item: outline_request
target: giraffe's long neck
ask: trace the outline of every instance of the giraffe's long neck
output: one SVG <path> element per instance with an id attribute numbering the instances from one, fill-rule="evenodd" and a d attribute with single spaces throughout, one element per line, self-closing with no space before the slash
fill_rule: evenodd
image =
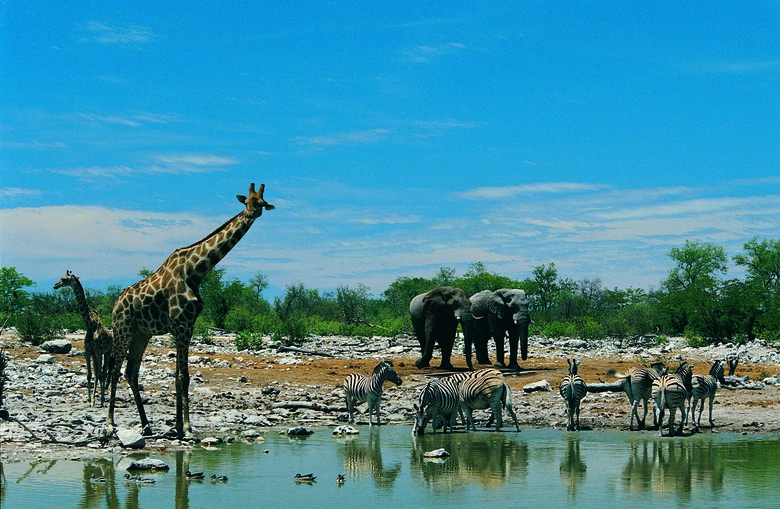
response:
<path id="1" fill-rule="evenodd" d="M 89 324 L 91 320 L 90 313 L 90 308 L 87 301 L 84 289 L 79 280 L 75 278 L 73 278 L 70 283 L 72 289 L 77 302 L 78 310 L 86 324 Z"/>
<path id="2" fill-rule="evenodd" d="M 195 285 L 199 285 L 204 276 L 229 253 L 232 248 L 240 241 L 252 225 L 255 219 L 245 210 L 235 216 L 200 242 L 179 250 L 173 255 L 183 256 L 186 260 L 184 271 L 186 275 Z"/>

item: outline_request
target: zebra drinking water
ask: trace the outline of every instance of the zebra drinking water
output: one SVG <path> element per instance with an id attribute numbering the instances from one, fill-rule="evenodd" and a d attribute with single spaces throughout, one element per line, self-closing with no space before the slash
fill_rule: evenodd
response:
<path id="1" fill-rule="evenodd" d="M 705 399 L 709 399 L 709 425 L 714 428 L 712 413 L 715 394 L 718 388 L 718 384 L 725 385 L 724 370 L 721 360 L 715 360 L 708 375 L 694 375 L 692 383 L 693 400 L 691 406 L 691 420 L 694 424 L 694 429 L 698 429 L 700 425 L 700 421 L 704 406 Z M 694 415 L 698 401 L 701 401 L 698 415 L 698 419 L 694 420 Z"/>
<path id="2" fill-rule="evenodd" d="M 580 362 L 575 359 L 567 359 L 569 366 L 569 372 L 563 379 L 560 385 L 559 392 L 566 404 L 568 419 L 567 431 L 580 430 L 580 420 L 579 422 L 581 400 L 587 395 L 587 384 L 577 373 Z M 575 415 L 576 417 L 576 426 L 575 423 Z"/>
<path id="3" fill-rule="evenodd" d="M 441 378 L 437 381 L 431 381 L 427 383 L 419 395 L 418 402 L 414 404 L 416 413 L 413 435 L 422 435 L 430 419 L 434 434 L 436 433 L 439 419 L 443 420 L 443 432 L 447 432 L 448 424 L 451 432 L 457 412 L 461 412 L 460 404 L 459 385 L 464 378 L 463 374 L 456 374 Z"/>
<path id="4" fill-rule="evenodd" d="M 349 415 L 349 423 L 354 422 L 353 414 L 356 405 L 363 402 L 367 402 L 367 409 L 369 420 L 369 425 L 372 425 L 372 412 L 376 414 L 377 424 L 380 425 L 380 414 L 379 412 L 384 382 L 387 380 L 397 385 L 401 385 L 402 381 L 389 361 L 382 361 L 375 367 L 371 376 L 354 373 L 347 376 L 344 382 L 344 388 L 345 398 Z"/>
<path id="5" fill-rule="evenodd" d="M 515 424 L 517 431 L 520 431 L 518 420 L 513 409 L 510 388 L 505 382 L 502 373 L 496 369 L 485 369 L 467 373 L 460 385 L 459 393 L 461 401 L 461 406 L 467 417 L 466 425 L 467 429 L 477 430 L 473 420 L 473 410 L 491 408 L 496 424 L 496 431 L 500 431 L 502 424 L 502 406 L 507 409 Z"/>

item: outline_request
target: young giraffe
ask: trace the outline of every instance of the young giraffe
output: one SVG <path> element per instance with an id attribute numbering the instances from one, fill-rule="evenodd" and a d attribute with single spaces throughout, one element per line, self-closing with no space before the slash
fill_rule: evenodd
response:
<path id="1" fill-rule="evenodd" d="M 271 210 L 275 207 L 264 200 L 264 183 L 257 193 L 253 182 L 249 188 L 249 196 L 237 195 L 238 200 L 247 207 L 201 241 L 174 251 L 156 272 L 122 291 L 113 309 L 114 345 L 114 360 L 110 379 L 111 383 L 106 432 L 113 433 L 115 429 L 114 414 L 116 391 L 123 359 L 127 359 L 125 375 L 134 397 L 141 421 L 142 433 L 149 435 L 151 431 L 139 391 L 138 378 L 143 354 L 152 335 L 172 334 L 176 347 L 176 433 L 180 439 L 191 432 L 189 413 L 189 384 L 188 353 L 195 322 L 203 307 L 198 287 L 204 277 L 241 239 L 264 210 Z"/>
<path id="2" fill-rule="evenodd" d="M 101 398 L 101 406 L 105 405 L 105 394 L 108 365 L 108 357 L 111 353 L 113 345 L 113 339 L 111 333 L 103 324 L 96 310 L 88 304 L 84 289 L 77 276 L 69 270 L 54 286 L 54 290 L 67 286 L 71 287 L 75 296 L 79 312 L 86 326 L 86 334 L 84 340 L 84 346 L 87 374 L 88 401 L 92 407 L 95 403 L 95 394 L 99 387 Z"/>

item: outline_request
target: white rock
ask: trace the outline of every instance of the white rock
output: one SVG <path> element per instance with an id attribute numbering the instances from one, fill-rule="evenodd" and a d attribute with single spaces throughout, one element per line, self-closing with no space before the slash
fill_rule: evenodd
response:
<path id="1" fill-rule="evenodd" d="M 427 452 L 424 453 L 424 457 L 429 458 L 441 458 L 450 456 L 450 452 L 449 454 L 445 449 L 442 448 Z"/>
<path id="2" fill-rule="evenodd" d="M 130 429 L 119 429 L 116 433 L 122 447 L 134 449 L 141 449 L 145 447 L 145 439 L 138 431 Z"/>
<path id="3" fill-rule="evenodd" d="M 552 391 L 552 387 L 547 380 L 540 380 L 540 381 L 525 385 L 523 388 L 524 393 L 529 393 L 541 391 L 547 392 Z"/>

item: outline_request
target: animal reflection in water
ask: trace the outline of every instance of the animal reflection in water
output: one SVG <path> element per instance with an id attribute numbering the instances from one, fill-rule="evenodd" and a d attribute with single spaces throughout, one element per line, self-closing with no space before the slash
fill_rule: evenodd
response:
<path id="1" fill-rule="evenodd" d="M 344 439 L 343 456 L 344 466 L 350 479 L 357 479 L 367 473 L 371 474 L 376 485 L 382 487 L 388 487 L 393 486 L 403 466 L 400 461 L 390 466 L 385 465 L 382 458 L 380 434 L 380 430 L 371 427 L 368 436 L 368 444 L 349 436 Z"/>
<path id="2" fill-rule="evenodd" d="M 580 437 L 567 436 L 567 448 L 565 456 L 561 461 L 559 471 L 567 491 L 571 497 L 576 497 L 579 486 L 586 476 L 587 466 L 582 460 L 580 454 Z"/>
<path id="3" fill-rule="evenodd" d="M 411 455 L 411 471 L 414 476 L 422 478 L 432 489 L 445 491 L 468 485 L 476 481 L 485 486 L 498 486 L 509 480 L 525 479 L 528 472 L 529 454 L 528 443 L 520 442 L 501 434 L 490 433 L 468 434 L 456 434 L 448 434 L 444 441 L 436 442 L 437 447 L 442 447 L 451 454 L 444 462 L 424 458 L 424 453 L 433 449 L 433 436 L 416 437 Z"/>
<path id="4" fill-rule="evenodd" d="M 694 482 L 698 484 L 709 481 L 711 493 L 714 499 L 723 491 L 725 466 L 725 457 L 717 452 L 717 445 L 710 443 L 697 443 L 685 441 L 646 441 L 631 443 L 631 452 L 622 473 L 622 480 L 626 491 L 633 495 L 644 495 L 652 492 L 656 494 L 676 494 L 690 497 Z"/>
<path id="5" fill-rule="evenodd" d="M 111 460 L 101 458 L 83 462 L 82 476 L 84 481 L 83 499 L 78 505 L 78 507 L 95 507 L 105 503 L 107 507 L 119 507 L 120 504 L 116 488 L 117 483 L 116 478 L 116 471 Z"/>

